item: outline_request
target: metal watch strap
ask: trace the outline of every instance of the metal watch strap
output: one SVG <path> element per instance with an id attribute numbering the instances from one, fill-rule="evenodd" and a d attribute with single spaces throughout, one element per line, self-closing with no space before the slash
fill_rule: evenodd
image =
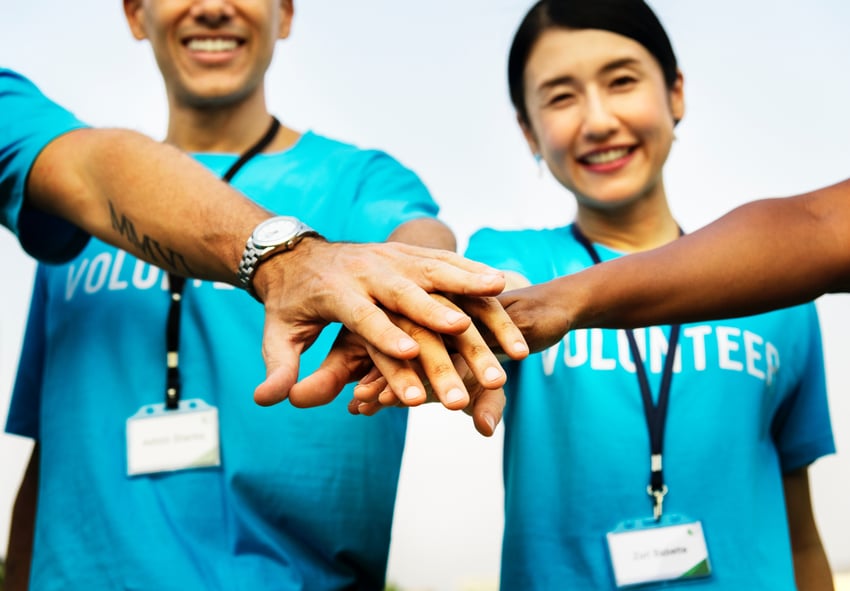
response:
<path id="1" fill-rule="evenodd" d="M 247 241 L 246 246 L 238 266 L 238 279 L 240 286 L 256 298 L 256 295 L 253 289 L 252 283 L 252 279 L 255 272 L 260 253 L 254 245 L 252 237 L 249 237 Z"/>
<path id="2" fill-rule="evenodd" d="M 260 263 L 271 258 L 272 253 L 282 253 L 294 249 L 303 238 L 310 237 L 322 237 L 319 233 L 302 222 L 302 229 L 297 235 L 278 245 L 262 249 L 256 247 L 253 240 L 253 236 L 248 238 L 244 252 L 238 267 L 238 279 L 240 286 L 244 289 L 253 297 L 260 301 L 253 287 L 253 278 Z"/>

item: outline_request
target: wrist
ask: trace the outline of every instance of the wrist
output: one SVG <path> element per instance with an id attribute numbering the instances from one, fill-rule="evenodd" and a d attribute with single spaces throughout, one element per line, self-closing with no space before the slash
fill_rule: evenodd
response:
<path id="1" fill-rule="evenodd" d="M 276 216 L 265 220 L 256 226 L 247 241 L 238 266 L 238 284 L 254 297 L 260 299 L 254 287 L 256 273 L 266 262 L 283 254 L 292 251 L 306 238 L 320 236 L 317 232 L 296 218 L 289 216 Z"/>
<path id="2" fill-rule="evenodd" d="M 317 249 L 328 242 L 321 236 L 317 234 L 304 237 L 299 243 L 297 248 L 276 251 L 273 255 L 263 260 L 257 267 L 253 277 L 252 284 L 253 292 L 248 291 L 256 299 L 262 303 L 266 302 L 271 294 L 275 293 L 291 282 L 299 283 L 306 282 L 310 274 L 319 272 L 311 262 L 315 260 Z"/>

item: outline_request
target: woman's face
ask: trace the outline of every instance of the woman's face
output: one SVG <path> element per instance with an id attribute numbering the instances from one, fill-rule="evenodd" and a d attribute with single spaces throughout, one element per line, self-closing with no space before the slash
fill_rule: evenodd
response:
<path id="1" fill-rule="evenodd" d="M 525 66 L 524 93 L 529 121 L 519 121 L 532 150 L 541 155 L 558 181 L 575 194 L 580 204 L 598 209 L 614 209 L 631 203 L 663 187 L 660 181 L 662 168 L 672 145 L 674 122 L 684 115 L 684 106 L 681 74 L 671 90 L 666 86 L 659 64 L 642 45 L 631 39 L 611 32 L 594 29 L 574 30 L 558 28 L 547 30 L 535 44 Z"/>

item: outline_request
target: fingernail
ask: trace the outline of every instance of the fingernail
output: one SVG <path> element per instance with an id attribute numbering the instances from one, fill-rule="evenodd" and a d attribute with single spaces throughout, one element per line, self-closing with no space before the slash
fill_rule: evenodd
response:
<path id="1" fill-rule="evenodd" d="M 495 419 L 490 415 L 485 413 L 484 418 L 484 419 L 486 423 L 490 428 L 491 432 L 494 432 L 496 427 Z"/>
<path id="2" fill-rule="evenodd" d="M 490 367 L 485 370 L 484 375 L 486 381 L 491 382 L 496 381 L 502 378 L 502 373 L 501 369 L 494 367 Z"/>
<path id="3" fill-rule="evenodd" d="M 398 342 L 398 347 L 400 351 L 405 352 L 413 349 L 416 347 L 416 343 L 413 339 L 409 338 L 401 338 Z"/>
<path id="4" fill-rule="evenodd" d="M 528 351 L 528 347 L 526 343 L 522 341 L 516 341 L 513 346 L 513 350 L 517 353 L 523 353 Z"/>
<path id="5" fill-rule="evenodd" d="M 445 319 L 450 324 L 454 324 L 459 322 L 465 318 L 465 314 L 454 310 L 450 310 L 446 312 Z"/>
<path id="6" fill-rule="evenodd" d="M 404 393 L 405 399 L 412 400 L 420 397 L 422 392 L 418 387 L 412 386 L 406 389 Z"/>
<path id="7" fill-rule="evenodd" d="M 492 284 L 500 282 L 504 279 L 502 274 L 487 274 L 482 276 L 482 281 L 488 284 Z"/>
<path id="8" fill-rule="evenodd" d="M 459 401 L 464 398 L 464 393 L 461 389 L 457 388 L 452 388 L 446 395 L 446 401 L 449 403 L 454 403 Z"/>

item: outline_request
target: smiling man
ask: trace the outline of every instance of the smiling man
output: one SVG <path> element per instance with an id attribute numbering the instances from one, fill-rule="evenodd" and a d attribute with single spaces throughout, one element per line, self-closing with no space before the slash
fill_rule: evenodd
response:
<path id="1" fill-rule="evenodd" d="M 319 409 L 300 410 L 286 404 L 260 409 L 251 398 L 251 389 L 265 374 L 255 347 L 263 332 L 262 311 L 235 289 L 215 283 L 169 281 L 165 273 L 95 240 L 66 267 L 39 267 L 23 353 L 7 429 L 38 440 L 32 471 L 40 463 L 37 516 L 31 570 L 32 588 L 43 589 L 382 589 L 407 416 L 397 408 L 370 422 L 348 415 L 345 398 Z M 388 239 L 453 250 L 454 235 L 434 217 L 438 208 L 417 176 L 383 152 L 358 148 L 309 131 L 301 132 L 279 123 L 265 106 L 264 79 L 277 40 L 288 37 L 294 11 L 290 0 L 124 0 L 124 9 L 134 37 L 149 40 L 164 80 L 170 110 L 166 142 L 187 152 L 261 205 L 285 217 L 259 227 L 251 237 L 257 260 L 242 260 L 248 268 L 262 258 L 267 243 L 292 242 L 292 257 L 306 256 L 326 243 L 314 237 L 314 231 L 331 241 L 374 242 Z M 303 338 L 311 347 L 300 360 L 304 374 L 318 367 L 335 337 L 329 329 L 316 338 L 316 323 L 293 323 L 283 340 Z M 483 382 L 495 388 L 504 383 L 504 374 L 490 350 L 480 347 L 468 361 Z M 316 273 L 281 278 L 294 291 L 328 284 L 320 268 Z M 346 295 L 342 282 L 335 291 L 332 278 L 323 298 L 332 302 Z M 352 274 L 370 271 L 353 260 Z M 257 391 L 260 402 L 274 402 L 267 392 Z"/>

